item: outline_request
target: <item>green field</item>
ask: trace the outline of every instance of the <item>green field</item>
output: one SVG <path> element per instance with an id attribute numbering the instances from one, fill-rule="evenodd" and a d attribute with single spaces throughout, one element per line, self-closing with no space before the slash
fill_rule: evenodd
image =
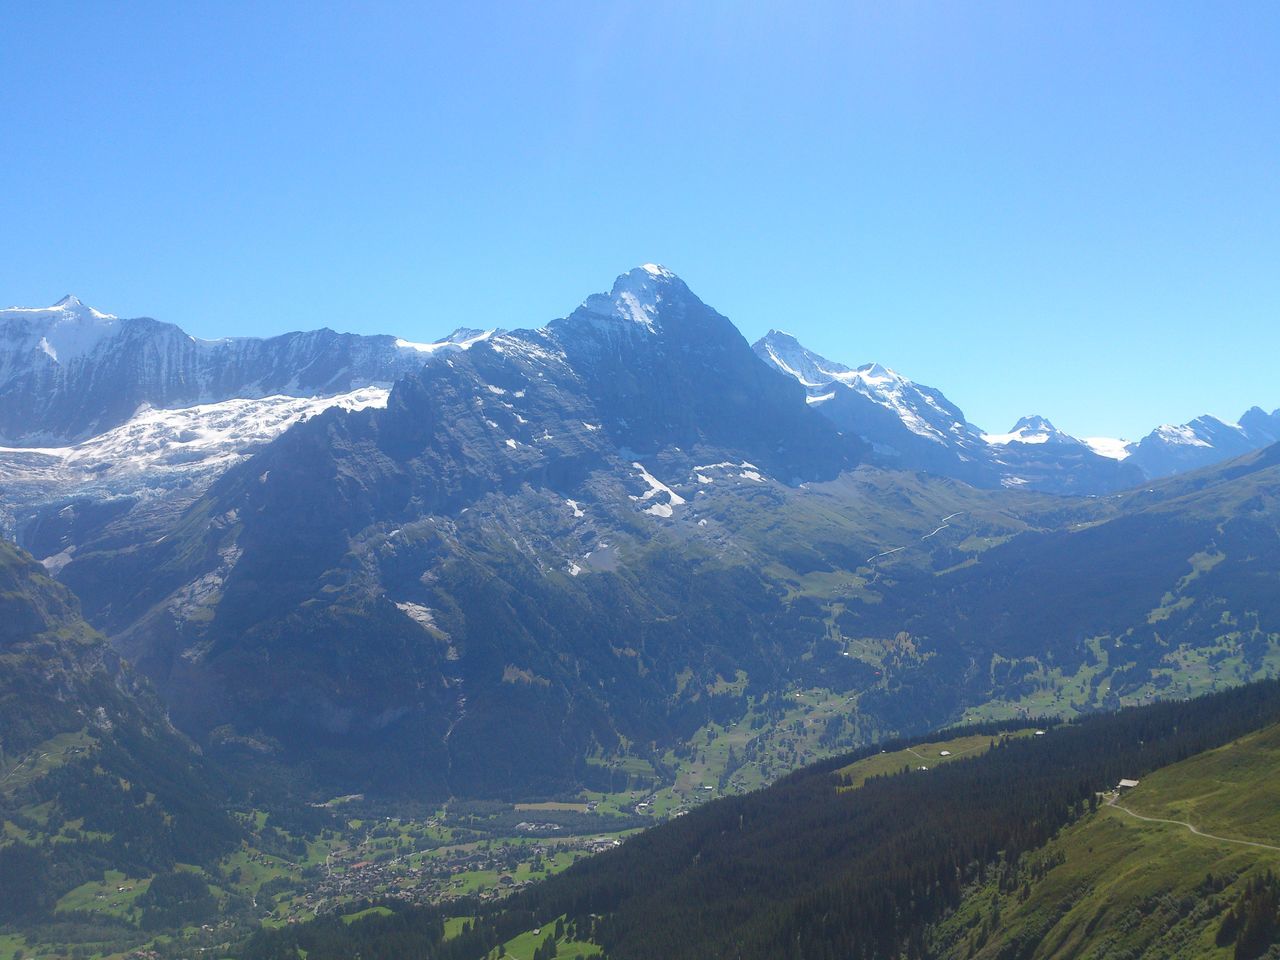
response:
<path id="1" fill-rule="evenodd" d="M 88 882 L 70 891 L 58 900 L 56 912 L 82 911 L 120 917 L 131 920 L 138 919 L 134 901 L 147 890 L 150 884 L 150 878 L 139 879 L 127 877 L 123 872 L 107 870 L 101 882 Z"/>
<path id="2" fill-rule="evenodd" d="M 0 763 L 0 792 L 13 793 L 68 762 L 91 751 L 98 741 L 85 730 L 59 734 L 44 742 L 24 756 L 6 765 Z"/>
<path id="3" fill-rule="evenodd" d="M 351 923 L 368 916 L 389 916 L 393 913 L 390 909 L 384 906 L 373 906 L 362 910 L 347 914 L 343 914 L 341 918 L 344 923 Z"/>
<path id="4" fill-rule="evenodd" d="M 914 745 L 897 751 L 876 754 L 839 769 L 837 773 L 850 779 L 849 788 L 860 787 L 873 777 L 896 774 L 908 770 L 919 770 L 923 767 L 931 768 L 938 765 L 967 757 L 978 756 L 986 752 L 997 742 L 1006 738 L 1034 736 L 1035 727 L 998 735 L 985 734 L 962 736 L 946 740 Z"/>
<path id="5" fill-rule="evenodd" d="M 530 960 L 537 949 L 542 946 L 549 934 L 553 934 L 555 922 L 528 931 L 504 943 L 505 957 L 515 960 Z M 557 943 L 556 960 L 572 960 L 579 956 L 584 958 L 598 956 L 601 951 L 599 946 L 591 943 L 562 938 Z"/>

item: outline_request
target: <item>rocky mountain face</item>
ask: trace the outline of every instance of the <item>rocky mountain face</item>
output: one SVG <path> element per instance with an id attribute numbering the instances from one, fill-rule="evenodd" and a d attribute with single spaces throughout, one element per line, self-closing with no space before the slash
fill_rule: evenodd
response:
<path id="1" fill-rule="evenodd" d="M 1023 417 L 1006 434 L 985 433 L 967 421 L 962 412 L 935 388 L 923 386 L 875 363 L 852 369 L 811 352 L 790 335 L 773 330 L 753 346 L 759 357 L 804 385 L 809 402 L 842 430 L 866 439 L 883 465 L 954 477 L 979 486 L 1001 485 L 1061 494 L 1098 495 L 1122 490 L 1152 479 L 1209 466 L 1280 441 L 1280 409 L 1270 414 L 1255 406 L 1233 425 L 1206 415 L 1182 426 L 1163 425 L 1138 442 L 1071 437 L 1042 416 Z"/>
<path id="2" fill-rule="evenodd" d="M 0 444 L 11 446 L 62 446 L 95 437 L 130 420 L 143 405 L 166 409 L 240 398 L 332 396 L 375 384 L 384 386 L 421 365 L 426 357 L 450 344 L 413 344 L 388 336 L 358 336 L 325 329 L 287 334 L 266 339 L 242 338 L 207 341 L 193 338 L 176 326 L 147 318 L 124 319 L 95 310 L 68 296 L 49 309 L 13 308 L 0 311 Z M 481 334 L 475 331 L 459 331 L 457 343 Z"/>
<path id="3" fill-rule="evenodd" d="M 620 277 L 613 289 L 542 329 L 495 335 L 397 382 L 384 409 L 330 410 L 293 427 L 252 459 L 231 469 L 155 542 L 79 552 L 62 571 L 125 652 L 163 688 L 180 724 L 224 748 L 265 751 L 310 764 L 323 777 L 444 792 L 562 787 L 591 750 L 662 739 L 713 711 L 716 687 L 742 673 L 776 683 L 815 641 L 811 632 L 779 624 L 773 588 L 740 560 L 744 550 L 716 540 L 722 525 L 696 506 L 703 489 L 754 487 L 793 491 L 802 483 L 830 481 L 856 465 L 863 449 L 806 407 L 798 386 L 758 362 L 737 330 L 666 271 L 650 265 Z M 802 669 L 853 670 L 831 644 Z"/>

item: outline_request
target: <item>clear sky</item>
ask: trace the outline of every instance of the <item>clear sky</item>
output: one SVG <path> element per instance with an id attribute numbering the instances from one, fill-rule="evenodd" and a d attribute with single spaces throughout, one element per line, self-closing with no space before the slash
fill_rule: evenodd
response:
<path id="1" fill-rule="evenodd" d="M 824 354 L 854 364 L 875 359 L 945 391 L 981 427 L 1004 430 L 1022 413 L 1040 412 L 1076 435 L 1133 435 L 1207 411 L 1234 420 L 1248 405 L 1280 406 L 1280 2 L 1196 2 L 697 2 L 169 3 L 56 2 L 0 5 L 0 302 L 41 306 L 69 292 L 107 311 L 171 320 L 200 336 L 267 334 L 317 326 L 431 339 L 459 326 L 535 326 L 563 314 L 625 269 L 648 260 L 666 264 L 752 338 L 778 326 Z"/>

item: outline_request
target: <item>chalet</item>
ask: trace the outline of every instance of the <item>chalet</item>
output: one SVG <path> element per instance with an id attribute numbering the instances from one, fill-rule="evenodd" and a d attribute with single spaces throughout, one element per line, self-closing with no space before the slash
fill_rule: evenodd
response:
<path id="1" fill-rule="evenodd" d="M 1117 786 L 1117 790 L 1122 790 L 1129 789 L 1139 786 L 1139 780 L 1129 779 L 1121 779 Z"/>

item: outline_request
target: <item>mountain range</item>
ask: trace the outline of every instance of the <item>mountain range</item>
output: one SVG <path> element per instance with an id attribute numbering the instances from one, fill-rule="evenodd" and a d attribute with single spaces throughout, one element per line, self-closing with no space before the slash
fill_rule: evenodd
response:
<path id="1" fill-rule="evenodd" d="M 417 344 L 391 337 L 341 334 L 328 329 L 286 334 L 266 339 L 246 338 L 199 340 L 174 325 L 147 318 L 122 319 L 86 306 L 71 295 L 49 308 L 12 308 L 0 311 L 0 443 L 16 446 L 60 446 L 88 439 L 127 422 L 141 407 L 170 408 L 274 396 L 310 397 L 336 395 L 374 384 L 385 386 L 421 365 L 424 357 L 467 337 L 465 330 L 441 344 Z"/>
<path id="2" fill-rule="evenodd" d="M 0 516 L 0 533 L 21 542 L 56 569 L 106 527 L 126 527 L 131 535 L 160 525 L 203 493 L 212 481 L 299 420 L 333 406 L 356 408 L 381 405 L 392 383 L 437 358 L 481 342 L 493 332 L 461 328 L 440 341 L 419 344 L 395 337 L 340 334 L 326 329 L 267 338 L 199 340 L 173 325 L 145 318 L 122 319 L 66 297 L 52 307 L 0 310 Z M 1024 417 L 1006 434 L 991 434 L 972 424 L 939 390 L 918 384 L 877 363 L 851 368 L 818 356 L 789 335 L 773 330 L 753 346 L 760 359 L 801 383 L 809 403 L 845 434 L 865 442 L 870 463 L 956 478 L 980 487 L 1006 486 L 1064 494 L 1102 495 L 1241 455 L 1280 439 L 1280 411 L 1249 410 L 1236 425 L 1205 416 L 1180 426 L 1163 425 L 1138 442 L 1067 436 L 1041 416 Z"/>
<path id="3" fill-rule="evenodd" d="M 593 762 L 679 743 L 704 723 L 801 684 L 856 697 L 855 739 L 942 722 L 994 704 L 1016 711 L 1046 687 L 1080 710 L 1159 692 L 1191 662 L 1212 678 L 1226 648 L 1241 679 L 1268 671 L 1275 639 L 1260 582 L 1275 559 L 1275 526 L 1264 508 L 1274 496 L 1275 468 L 1267 452 L 1227 472 L 1153 486 L 1141 470 L 1028 417 L 1006 436 L 985 435 L 940 393 L 875 365 L 853 369 L 829 362 L 776 332 L 753 346 L 671 272 L 652 264 L 630 271 L 561 320 L 515 332 L 462 331 L 437 345 L 408 348 L 392 338 L 364 338 L 356 354 L 415 359 L 384 395 L 385 365 L 328 364 L 325 377 L 286 375 L 289 365 L 228 367 L 256 392 L 304 382 L 346 392 L 311 398 L 230 398 L 175 410 L 144 406 L 100 435 L 59 448 L 10 447 L 2 462 L 13 529 L 82 598 L 88 618 L 158 687 L 180 728 L 218 756 L 302 769 L 326 790 L 413 789 L 429 795 L 558 793 L 590 779 Z M 254 357 L 326 338 L 236 342 L 225 356 Z M 107 354 L 112 370 L 131 369 L 111 333 L 80 355 Z M 52 423 L 30 414 L 18 430 L 25 438 L 48 435 Z M 68 303 L 57 310 L 115 328 L 113 320 Z M 160 397 L 166 380 L 130 379 Z"/>
<path id="4" fill-rule="evenodd" d="M 1131 487 L 1143 482 L 1207 466 L 1280 441 L 1280 408 L 1269 414 L 1255 406 L 1232 425 L 1206 414 L 1184 425 L 1162 425 L 1136 443 L 1100 437 L 1079 439 L 1060 431 L 1044 416 L 1021 417 L 1006 434 L 987 433 L 967 421 L 962 411 L 936 389 L 916 383 L 876 363 L 851 368 L 814 353 L 789 334 L 773 330 L 753 345 L 758 356 L 805 386 L 808 402 L 844 431 L 869 441 L 886 464 L 950 476 L 981 486 L 1003 485 L 1066 494 L 1100 495 Z"/>

